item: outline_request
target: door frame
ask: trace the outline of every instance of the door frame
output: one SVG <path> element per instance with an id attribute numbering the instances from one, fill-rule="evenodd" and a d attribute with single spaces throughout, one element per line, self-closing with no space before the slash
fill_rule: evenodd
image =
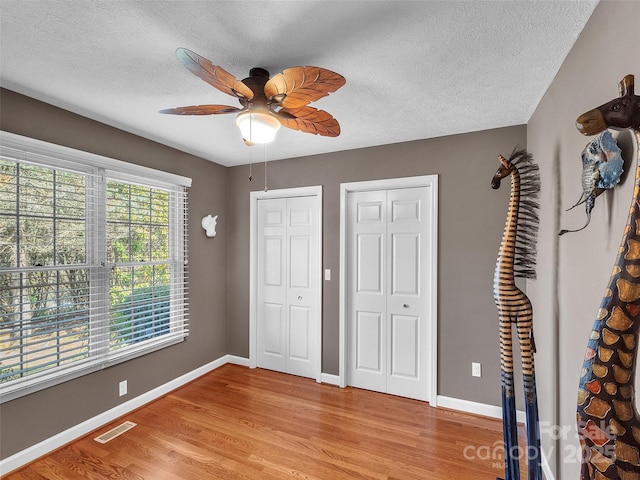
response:
<path id="1" fill-rule="evenodd" d="M 258 216 L 258 201 L 262 199 L 289 198 L 294 197 L 315 196 L 318 209 L 318 232 L 317 236 L 318 248 L 315 260 L 319 277 L 316 290 L 313 294 L 318 305 L 316 333 L 316 382 L 321 383 L 322 375 L 322 280 L 322 255 L 323 215 L 322 211 L 323 199 L 323 189 L 321 185 L 314 186 L 250 192 L 250 261 L 249 336 L 249 368 L 257 368 L 257 295 L 258 291 L 257 280 L 257 263 L 258 233 L 257 228 Z"/>
<path id="2" fill-rule="evenodd" d="M 427 314 L 430 353 L 429 403 L 433 406 L 437 406 L 437 361 L 438 357 L 437 314 L 437 283 L 438 275 L 437 256 L 438 248 L 437 244 L 438 234 L 438 174 L 430 175 L 368 181 L 341 183 L 340 188 L 340 274 L 339 309 L 339 385 L 343 388 L 347 386 L 348 332 L 346 325 L 346 320 L 348 315 L 346 267 L 348 262 L 347 253 L 348 242 L 347 233 L 347 197 L 349 193 L 363 191 L 396 189 L 416 187 L 428 187 L 431 196 L 430 225 L 432 234 L 430 251 L 425 253 L 429 256 L 431 291 L 427 292 L 430 308 Z"/>

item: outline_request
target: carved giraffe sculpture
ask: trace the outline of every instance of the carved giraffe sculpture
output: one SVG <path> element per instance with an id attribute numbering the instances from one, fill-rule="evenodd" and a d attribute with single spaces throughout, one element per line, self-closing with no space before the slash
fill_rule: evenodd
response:
<path id="1" fill-rule="evenodd" d="M 640 480 L 640 422 L 634 401 L 634 384 L 640 312 L 640 151 L 639 149 L 632 203 L 616 261 L 588 342 L 579 385 L 577 413 L 578 433 L 582 449 L 581 480 Z M 594 135 L 608 128 L 633 130 L 637 144 L 640 144 L 640 96 L 634 95 L 633 75 L 627 75 L 620 83 L 619 97 L 580 116 L 576 121 L 578 130 L 585 135 Z"/>
<path id="2" fill-rule="evenodd" d="M 515 277 L 526 278 L 535 278 L 535 248 L 538 228 L 537 203 L 540 187 L 539 168 L 524 149 L 515 149 L 508 160 L 500 155 L 500 166 L 492 180 L 492 188 L 499 188 L 501 179 L 511 176 L 511 190 L 509 206 L 496 266 L 494 282 L 494 298 L 499 314 L 503 429 L 505 453 L 505 480 L 519 480 L 520 476 L 513 366 L 512 335 L 512 324 L 515 322 L 521 351 L 527 422 L 527 434 L 528 480 L 542 480 L 539 426 L 534 364 L 535 349 L 532 326 L 533 312 L 529 298 L 515 285 Z"/>

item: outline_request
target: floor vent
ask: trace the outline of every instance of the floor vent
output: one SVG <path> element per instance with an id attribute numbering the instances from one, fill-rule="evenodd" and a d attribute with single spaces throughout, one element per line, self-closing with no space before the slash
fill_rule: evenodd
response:
<path id="1" fill-rule="evenodd" d="M 106 443 L 136 426 L 138 424 L 128 421 L 114 428 L 95 438 L 94 440 L 100 443 L 104 444 Z"/>

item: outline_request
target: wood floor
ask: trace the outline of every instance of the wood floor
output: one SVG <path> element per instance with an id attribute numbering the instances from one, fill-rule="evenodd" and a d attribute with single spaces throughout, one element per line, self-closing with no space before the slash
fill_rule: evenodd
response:
<path id="1" fill-rule="evenodd" d="M 6 480 L 33 479 L 95 479 L 200 480 L 204 479 L 245 480 L 338 480 L 342 479 L 413 480 L 423 479 L 436 480 L 492 480 L 503 475 L 501 425 L 499 421 L 431 407 L 423 402 L 351 388 L 343 389 L 302 378 L 259 369 L 254 370 L 234 365 L 226 365 L 137 410 L 93 433 L 7 476 Z M 126 420 L 134 422 L 137 426 L 106 444 L 97 443 L 94 438 Z M 522 478 L 527 478 L 522 464 Z"/>

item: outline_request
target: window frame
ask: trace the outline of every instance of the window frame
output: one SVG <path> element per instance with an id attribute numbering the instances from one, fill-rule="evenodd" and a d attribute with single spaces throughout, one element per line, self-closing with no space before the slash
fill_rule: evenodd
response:
<path id="1" fill-rule="evenodd" d="M 91 303 L 90 328 L 90 338 L 94 340 L 95 328 L 106 329 L 106 338 L 100 348 L 90 347 L 88 358 L 52 368 L 36 374 L 0 384 L 0 404 L 8 401 L 158 350 L 182 342 L 188 334 L 187 249 L 187 189 L 192 185 L 190 178 L 30 138 L 0 130 L 0 154 L 6 159 L 53 169 L 72 171 L 85 175 L 88 182 L 95 183 L 85 190 L 86 215 L 85 228 L 86 262 L 77 267 L 89 269 L 89 289 L 99 288 L 98 303 Z M 117 349 L 110 349 L 109 332 L 111 319 L 109 298 L 110 294 L 109 271 L 117 265 L 107 263 L 106 196 L 106 187 L 109 181 L 114 181 L 168 191 L 169 195 L 169 259 L 161 262 L 170 266 L 170 329 L 168 333 Z M 28 267 L 0 268 L 0 273 L 18 272 Z M 53 264 L 52 269 L 61 270 L 69 266 Z"/>

